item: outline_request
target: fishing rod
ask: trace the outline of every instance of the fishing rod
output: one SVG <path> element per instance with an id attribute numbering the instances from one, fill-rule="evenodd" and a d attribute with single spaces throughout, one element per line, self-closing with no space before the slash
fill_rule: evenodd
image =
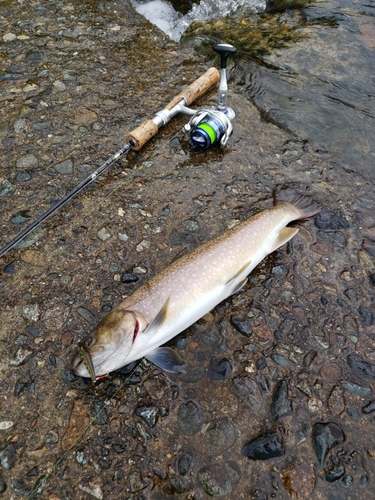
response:
<path id="1" fill-rule="evenodd" d="M 147 120 L 126 136 L 127 143 L 85 179 L 62 198 L 55 203 L 0 250 L 0 258 L 55 212 L 87 186 L 131 149 L 138 151 L 158 132 L 159 128 L 165 125 L 178 113 L 182 113 L 192 117 L 183 130 L 190 133 L 190 139 L 196 149 L 207 150 L 215 143 L 219 143 L 221 148 L 225 146 L 233 130 L 231 122 L 235 116 L 234 111 L 227 106 L 227 85 L 226 66 L 228 57 L 237 51 L 231 44 L 218 44 L 213 49 L 221 57 L 221 73 L 214 67 L 209 68 L 204 74 L 176 96 L 162 110 L 158 111 L 152 119 Z M 194 101 L 212 87 L 219 82 L 218 106 L 215 110 L 205 109 L 196 111 L 188 107 Z"/>

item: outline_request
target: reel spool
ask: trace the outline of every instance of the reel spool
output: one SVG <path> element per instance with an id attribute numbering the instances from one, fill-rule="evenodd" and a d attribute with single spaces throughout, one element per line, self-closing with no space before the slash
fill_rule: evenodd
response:
<path id="1" fill-rule="evenodd" d="M 227 61 L 228 57 L 236 52 L 236 48 L 229 44 L 218 44 L 212 49 L 220 55 L 221 59 L 221 71 L 218 98 L 218 105 L 216 109 L 204 109 L 196 112 L 185 126 L 183 131 L 189 132 L 191 141 L 195 148 L 199 150 L 207 150 L 212 147 L 215 143 L 220 143 L 220 148 L 224 148 L 233 130 L 232 121 L 235 117 L 235 113 L 233 109 L 227 106 L 227 95 L 228 91 L 226 69 Z"/>

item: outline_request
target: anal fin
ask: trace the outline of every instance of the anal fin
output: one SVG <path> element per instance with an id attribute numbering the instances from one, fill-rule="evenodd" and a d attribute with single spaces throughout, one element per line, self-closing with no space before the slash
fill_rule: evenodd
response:
<path id="1" fill-rule="evenodd" d="M 160 347 L 146 355 L 146 359 L 150 361 L 160 368 L 168 372 L 173 373 L 184 373 L 187 365 L 186 363 L 175 351 L 168 347 Z"/>
<path id="2" fill-rule="evenodd" d="M 278 235 L 272 244 L 271 248 L 269 253 L 271 253 L 279 248 L 284 244 L 288 242 L 292 237 L 296 235 L 299 230 L 298 228 L 285 227 Z"/>

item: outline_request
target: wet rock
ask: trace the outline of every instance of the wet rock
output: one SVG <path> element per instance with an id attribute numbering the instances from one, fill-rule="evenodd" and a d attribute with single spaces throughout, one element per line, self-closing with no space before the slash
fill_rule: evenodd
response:
<path id="1" fill-rule="evenodd" d="M 345 488 L 347 488 L 351 485 L 353 481 L 353 477 L 351 475 L 347 474 L 345 474 L 342 480 L 342 483 Z"/>
<path id="2" fill-rule="evenodd" d="M 11 216 L 10 221 L 12 224 L 17 225 L 24 223 L 30 220 L 31 217 L 30 212 L 29 210 L 22 210 L 17 212 Z"/>
<path id="3" fill-rule="evenodd" d="M 340 386 L 335 386 L 332 390 L 329 396 L 328 401 L 328 408 L 331 413 L 335 416 L 339 416 L 345 409 L 345 402 L 343 392 Z"/>
<path id="4" fill-rule="evenodd" d="M 141 417 L 151 428 L 155 426 L 156 424 L 159 411 L 159 408 L 155 406 L 140 406 L 135 409 L 134 412 L 136 415 Z"/>
<path id="5" fill-rule="evenodd" d="M 312 436 L 314 447 L 318 460 L 320 466 L 323 467 L 326 457 L 329 451 L 336 446 L 341 443 L 345 441 L 345 436 L 341 428 L 334 422 L 322 423 L 317 422 L 313 426 L 312 432 Z"/>
<path id="6" fill-rule="evenodd" d="M 105 425 L 109 423 L 109 418 L 108 413 L 106 409 L 106 405 L 101 401 L 97 400 L 95 400 L 92 406 L 92 413 L 94 414 L 95 418 L 94 424 L 99 425 Z"/>
<path id="7" fill-rule="evenodd" d="M 200 469 L 197 476 L 200 484 L 203 489 L 209 496 L 216 497 L 222 497 L 232 493 L 235 489 L 241 476 L 241 471 L 237 464 L 233 461 L 228 461 L 221 464 L 213 464 Z"/>
<path id="8" fill-rule="evenodd" d="M 86 465 L 87 463 L 87 459 L 85 454 L 83 450 L 77 450 L 76 453 L 76 461 L 81 465 Z"/>
<path id="9" fill-rule="evenodd" d="M 206 369 L 202 366 L 189 366 L 188 364 L 188 366 L 185 373 L 179 375 L 178 378 L 181 381 L 187 383 L 195 383 L 202 379 L 204 377 L 206 373 Z"/>
<path id="10" fill-rule="evenodd" d="M 374 322 L 374 316 L 372 311 L 369 307 L 361 305 L 358 309 L 359 317 L 360 320 L 362 325 L 367 326 L 371 326 Z"/>
<path id="11" fill-rule="evenodd" d="M 272 353 L 271 355 L 271 359 L 280 366 L 282 367 L 286 367 L 290 365 L 290 361 L 280 354 L 276 353 Z"/>
<path id="12" fill-rule="evenodd" d="M 236 439 L 236 432 L 232 422 L 229 418 L 225 417 L 215 421 L 210 425 L 209 429 L 205 432 L 204 437 L 207 453 L 215 456 L 221 453 L 230 447 L 235 443 Z"/>
<path id="13" fill-rule="evenodd" d="M 135 493 L 142 490 L 143 489 L 147 486 L 147 483 L 143 481 L 143 479 L 140 473 L 138 471 L 131 474 L 129 476 L 130 492 Z"/>
<path id="14" fill-rule="evenodd" d="M 31 489 L 28 487 L 27 486 L 23 480 L 16 480 L 18 481 L 14 481 L 11 483 L 11 487 L 14 492 L 19 495 L 26 496 L 30 494 L 31 493 Z"/>
<path id="15" fill-rule="evenodd" d="M 50 445 L 54 445 L 58 443 L 59 439 L 58 435 L 55 431 L 51 430 L 45 435 L 45 436 L 43 440 L 44 443 Z"/>
<path id="16" fill-rule="evenodd" d="M 104 498 L 103 492 L 101 488 L 98 484 L 89 483 L 84 485 L 80 483 L 79 482 L 78 487 L 79 489 L 84 492 L 97 499 L 98 500 L 103 500 Z"/>
<path id="17" fill-rule="evenodd" d="M 373 400 L 371 401 L 363 407 L 362 408 L 362 413 L 364 414 L 368 414 L 375 411 L 375 400 Z"/>
<path id="18" fill-rule="evenodd" d="M 0 182 L 0 198 L 8 194 L 13 188 L 14 187 L 12 183 L 6 179 Z"/>
<path id="19" fill-rule="evenodd" d="M 121 276 L 121 282 L 127 284 L 137 282 L 139 279 L 140 278 L 136 275 L 132 273 L 123 273 Z"/>
<path id="20" fill-rule="evenodd" d="M 266 3 L 266 11 L 269 12 L 283 12 L 286 10 L 290 10 L 297 9 L 305 7 L 308 2 L 308 0 L 267 0 Z"/>
<path id="21" fill-rule="evenodd" d="M 233 327 L 239 332 L 247 337 L 250 337 L 253 331 L 250 319 L 248 319 L 242 320 L 236 317 L 232 316 L 231 315 L 230 320 L 230 321 Z"/>
<path id="22" fill-rule="evenodd" d="M 58 302 L 50 308 L 46 310 L 43 317 L 43 321 L 46 328 L 53 331 L 58 330 L 62 327 L 67 320 L 69 316 L 70 310 L 69 306 L 62 302 Z"/>
<path id="23" fill-rule="evenodd" d="M 353 383 L 349 381 L 342 380 L 340 383 L 343 388 L 350 393 L 357 396 L 366 396 L 370 394 L 371 392 L 371 388 L 369 387 L 363 386 Z"/>
<path id="24" fill-rule="evenodd" d="M 180 475 L 186 476 L 188 473 L 191 467 L 192 461 L 192 456 L 188 454 L 184 454 L 179 457 L 177 467 L 178 465 L 178 471 Z"/>
<path id="25" fill-rule="evenodd" d="M 155 400 L 159 400 L 164 396 L 165 392 L 165 388 L 161 381 L 158 379 L 152 378 L 154 379 L 147 379 L 144 383 L 143 385 L 147 393 L 151 398 Z"/>
<path id="26" fill-rule="evenodd" d="M 221 413 L 228 415 L 234 415 L 238 408 L 238 400 L 236 396 L 230 392 L 227 386 L 221 384 L 221 385 L 215 388 L 210 394 L 210 399 L 207 400 L 207 408 L 214 408 Z M 206 401 L 201 401 L 202 406 L 206 407 L 204 405 Z"/>
<path id="27" fill-rule="evenodd" d="M 0 453 L 0 463 L 4 468 L 8 470 L 12 469 L 15 465 L 16 461 L 16 447 L 14 443 L 9 443 Z"/>
<path id="28" fill-rule="evenodd" d="M 337 382 L 340 378 L 341 374 L 341 370 L 339 366 L 335 363 L 327 363 L 329 364 L 324 364 L 320 370 L 320 374 L 324 381 L 331 383 L 337 383 Z"/>
<path id="29" fill-rule="evenodd" d="M 242 450 L 243 455 L 253 460 L 266 460 L 280 457 L 285 455 L 285 450 L 283 445 L 280 441 L 276 433 L 269 433 L 258 436 L 252 440 L 245 444 Z"/>
<path id="30" fill-rule="evenodd" d="M 340 463 L 335 465 L 332 468 L 328 469 L 325 475 L 326 480 L 329 482 L 333 482 L 341 478 L 345 473 L 345 468 L 343 464 Z"/>
<path id="31" fill-rule="evenodd" d="M 208 377 L 212 380 L 224 380 L 230 376 L 232 372 L 232 368 L 231 364 L 227 358 L 223 358 L 215 356 L 211 359 L 208 369 L 207 373 Z"/>
<path id="32" fill-rule="evenodd" d="M 96 325 L 97 324 L 97 320 L 96 316 L 87 309 L 83 307 L 78 307 L 76 312 L 88 322 L 92 325 Z"/>
<path id="33" fill-rule="evenodd" d="M 105 227 L 102 227 L 97 233 L 98 238 L 103 241 L 104 241 L 108 240 L 111 236 L 111 235 Z"/>
<path id="34" fill-rule="evenodd" d="M 363 360 L 360 356 L 353 354 L 347 356 L 347 362 L 349 366 L 355 374 L 375 379 L 375 365 Z"/>
<path id="35" fill-rule="evenodd" d="M 38 165 L 39 161 L 37 157 L 35 155 L 31 154 L 27 154 L 27 155 L 21 157 L 17 160 L 16 165 L 17 168 L 24 170 L 32 169 Z"/>
<path id="36" fill-rule="evenodd" d="M 27 347 L 20 347 L 17 351 L 15 355 L 14 359 L 11 360 L 9 364 L 11 366 L 20 366 L 24 364 L 29 360 L 32 355 L 34 351 L 26 348 Z"/>
<path id="37" fill-rule="evenodd" d="M 367 251 L 372 257 L 375 257 L 375 241 L 365 238 L 362 243 L 362 245 L 363 249 Z"/>
<path id="38" fill-rule="evenodd" d="M 320 229 L 325 230 L 336 230 L 350 227 L 349 226 L 349 223 L 341 216 L 332 212 L 327 210 L 328 209 L 323 208 L 321 212 L 317 214 L 314 218 L 314 222 L 316 226 Z"/>
<path id="39" fill-rule="evenodd" d="M 16 269 L 17 261 L 15 260 L 13 260 L 5 266 L 4 265 L 3 272 L 6 274 L 14 274 L 16 273 Z"/>
<path id="40" fill-rule="evenodd" d="M 303 362 L 303 366 L 305 367 L 309 367 L 317 355 L 317 352 L 314 350 L 310 350 L 304 357 Z"/>
<path id="41" fill-rule="evenodd" d="M 39 320 L 40 314 L 39 305 L 37 304 L 31 304 L 24 306 L 22 309 L 22 316 L 24 319 L 36 322 Z"/>
<path id="42" fill-rule="evenodd" d="M 74 114 L 75 119 L 80 123 L 84 125 L 90 124 L 94 122 L 98 119 L 98 116 L 96 112 L 86 108 L 79 108 Z"/>
<path id="43" fill-rule="evenodd" d="M 370 281 L 373 287 L 374 286 L 375 288 L 375 273 L 373 273 L 369 275 Z"/>
<path id="44" fill-rule="evenodd" d="M 164 492 L 169 495 L 180 494 L 184 493 L 186 491 L 186 487 L 183 479 L 178 477 L 173 477 L 175 478 L 171 478 L 170 483 L 166 485 L 163 489 Z"/>
<path id="45" fill-rule="evenodd" d="M 199 431 L 204 420 L 204 412 L 197 404 L 192 401 L 188 401 L 188 402 L 180 406 L 178 413 L 178 423 L 179 427 L 183 433 L 189 436 L 195 434 Z"/>
<path id="46" fill-rule="evenodd" d="M 282 380 L 278 385 L 275 390 L 273 394 L 271 408 L 272 413 L 274 418 L 277 419 L 289 413 L 292 409 L 291 402 L 288 395 L 288 385 L 286 380 Z"/>
<path id="47" fill-rule="evenodd" d="M 5 492 L 5 491 L 7 487 L 7 486 L 2 476 L 0 474 L 0 494 Z"/>
<path id="48" fill-rule="evenodd" d="M 70 416 L 67 428 L 62 438 L 61 445 L 63 450 L 66 451 L 72 447 L 77 441 L 77 440 L 83 431 L 88 425 L 90 421 L 90 415 L 88 409 L 83 400 L 78 399 L 74 403 Z"/>
<path id="49" fill-rule="evenodd" d="M 249 377 L 238 377 L 233 379 L 232 383 L 232 387 L 235 393 L 240 399 L 243 402 L 248 406 L 255 411 L 260 411 L 263 405 L 263 394 L 261 389 L 257 381 Z"/>
<path id="50" fill-rule="evenodd" d="M 23 171 L 19 171 L 16 176 L 16 180 L 19 182 L 25 182 L 31 180 L 32 177 L 29 172 Z"/>
<path id="51" fill-rule="evenodd" d="M 24 392 L 26 390 L 30 390 L 33 384 L 32 381 L 23 382 L 18 380 L 15 385 L 14 393 L 15 397 L 19 397 L 23 391 Z"/>
<path id="52" fill-rule="evenodd" d="M 304 328 L 301 333 L 301 338 L 308 344 L 316 350 L 321 351 L 329 348 L 329 338 L 327 333 L 323 330 L 316 326 L 312 325 Z"/>
<path id="53" fill-rule="evenodd" d="M 10 420 L 4 420 L 0 421 L 0 430 L 6 430 L 11 428 L 14 424 L 14 422 Z"/>
<path id="54" fill-rule="evenodd" d="M 302 499 L 307 499 L 311 497 L 311 495 L 314 490 L 316 482 L 315 470 L 313 465 L 307 458 L 300 458 L 283 469 L 280 473 L 283 485 L 286 490 L 289 494 L 291 498 Z"/>
<path id="55" fill-rule="evenodd" d="M 70 383 L 74 381 L 76 378 L 76 377 L 73 371 L 69 369 L 66 369 L 61 372 L 61 376 L 64 382 Z"/>

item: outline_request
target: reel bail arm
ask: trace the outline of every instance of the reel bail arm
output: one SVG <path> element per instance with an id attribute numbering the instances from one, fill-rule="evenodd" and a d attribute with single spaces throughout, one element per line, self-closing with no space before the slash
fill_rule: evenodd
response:
<path id="1" fill-rule="evenodd" d="M 226 69 L 228 57 L 236 52 L 236 47 L 225 43 L 214 46 L 213 50 L 219 54 L 221 58 L 221 71 L 218 98 L 218 104 L 216 109 L 203 109 L 196 112 L 185 126 L 184 131 L 190 133 L 190 137 L 193 144 L 198 150 L 207 150 L 215 143 L 219 142 L 221 150 L 225 147 L 233 129 L 231 121 L 235 118 L 235 113 L 233 109 L 227 106 L 227 98 L 228 90 Z"/>

